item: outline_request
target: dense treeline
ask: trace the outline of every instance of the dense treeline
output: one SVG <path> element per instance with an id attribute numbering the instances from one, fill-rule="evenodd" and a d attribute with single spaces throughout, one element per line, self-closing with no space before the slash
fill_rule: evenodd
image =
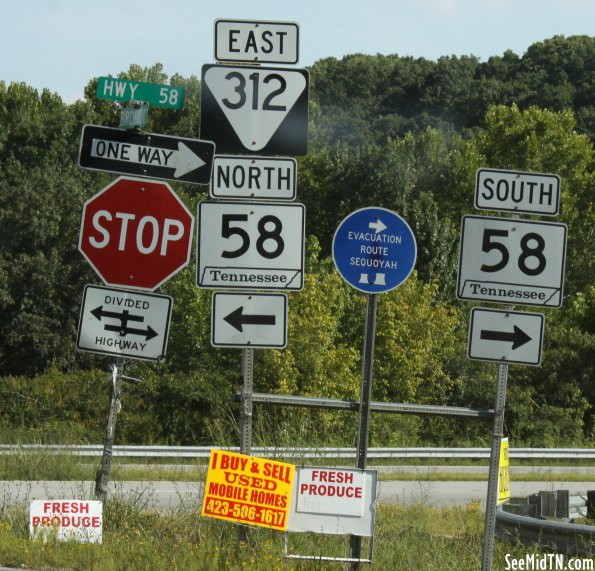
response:
<path id="1" fill-rule="evenodd" d="M 532 45 L 522 57 L 510 52 L 482 63 L 474 57 L 443 57 L 436 62 L 397 56 L 352 56 L 320 60 L 311 69 L 310 153 L 298 160 L 298 199 L 307 206 L 307 274 L 305 291 L 290 295 L 289 340 L 288 349 L 256 351 L 255 391 L 349 398 L 359 398 L 364 296 L 343 284 L 328 256 L 334 231 L 341 219 L 357 208 L 374 205 L 396 210 L 411 224 L 419 244 L 416 271 L 402 287 L 380 297 L 374 381 L 374 400 L 492 407 L 496 365 L 466 359 L 466 329 L 470 306 L 455 299 L 459 225 L 462 214 L 472 213 L 475 170 L 484 167 L 555 173 L 562 177 L 562 221 L 570 227 L 563 309 L 547 310 L 543 361 L 540 367 L 510 367 L 506 425 L 516 444 L 592 444 L 595 428 L 595 268 L 593 140 L 595 69 L 595 37 L 557 37 Z M 111 359 L 79 353 L 74 346 L 84 284 L 99 282 L 76 248 L 83 202 L 113 179 L 113 175 L 80 171 L 76 165 L 81 126 L 86 123 L 118 126 L 120 109 L 117 103 L 94 98 L 96 78 L 88 83 L 85 100 L 68 106 L 48 90 L 40 94 L 25 84 L 0 84 L 0 422 L 8 439 L 16 432 L 97 442 L 101 438 L 109 389 L 107 367 Z M 130 363 L 126 371 L 143 382 L 126 384 L 117 437 L 124 442 L 209 442 L 233 431 L 234 394 L 240 385 L 240 351 L 212 349 L 209 340 L 211 291 L 196 289 L 192 266 L 160 289 L 175 298 L 167 360 L 158 364 Z M 480 422 L 381 416 L 372 420 L 373 444 L 485 443 L 488 426 Z M 256 421 L 267 442 L 298 438 L 353 443 L 356 423 L 350 413 L 315 413 L 257 409 Z M 200 120 L 200 82 L 196 77 L 166 76 L 158 64 L 146 70 L 134 65 L 121 77 L 185 86 L 188 98 L 183 111 L 151 109 L 148 131 L 196 137 Z M 206 195 L 205 187 L 173 185 L 192 211 Z"/>

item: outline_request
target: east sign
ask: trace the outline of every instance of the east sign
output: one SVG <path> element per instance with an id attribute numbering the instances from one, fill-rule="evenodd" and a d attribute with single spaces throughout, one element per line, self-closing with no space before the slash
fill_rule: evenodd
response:
<path id="1" fill-rule="evenodd" d="M 121 177 L 88 200 L 84 205 L 79 242 L 79 250 L 106 284 L 152 291 L 161 285 L 189 263 L 194 218 L 167 183 Z"/>
<path id="2" fill-rule="evenodd" d="M 287 22 L 236 20 L 217 19 L 215 23 L 215 59 L 224 62 L 249 62 L 287 64 L 296 64 L 299 56 L 299 27 L 297 23 Z"/>

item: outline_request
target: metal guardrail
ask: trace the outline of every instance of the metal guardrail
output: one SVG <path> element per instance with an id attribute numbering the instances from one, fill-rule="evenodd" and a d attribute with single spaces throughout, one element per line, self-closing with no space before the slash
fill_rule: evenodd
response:
<path id="1" fill-rule="evenodd" d="M 439 458 L 470 459 L 490 459 L 490 448 L 447 448 L 420 447 L 416 448 L 368 448 L 368 459 Z M 186 458 L 192 459 L 209 457 L 212 447 L 237 452 L 241 451 L 238 447 L 202 446 L 151 446 L 117 445 L 113 447 L 113 457 L 161 458 L 166 459 Z M 355 458 L 357 452 L 355 448 L 326 447 L 321 448 L 279 447 L 252 447 L 253 456 L 284 458 Z M 63 454 L 92 457 L 101 456 L 103 451 L 103 445 L 82 445 L 0 444 L 0 454 L 41 453 L 56 455 Z M 569 448 L 509 448 L 509 457 L 519 459 L 551 460 L 558 459 L 578 460 L 595 459 L 595 449 Z"/>
<path id="2" fill-rule="evenodd" d="M 496 536 L 506 541 L 519 542 L 525 545 L 537 544 L 560 553 L 570 553 L 595 554 L 595 526 L 577 524 L 564 521 L 545 519 L 550 517 L 563 518 L 570 521 L 583 517 L 595 518 L 595 491 L 587 491 L 570 495 L 567 489 L 555 491 L 542 491 L 524 498 L 513 498 L 499 509 L 496 515 Z"/>

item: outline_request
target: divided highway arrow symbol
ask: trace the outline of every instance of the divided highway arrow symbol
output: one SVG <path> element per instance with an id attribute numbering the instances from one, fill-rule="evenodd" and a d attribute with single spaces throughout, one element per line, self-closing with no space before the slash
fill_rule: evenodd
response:
<path id="1" fill-rule="evenodd" d="M 243 312 L 244 308 L 241 306 L 226 316 L 224 320 L 237 330 L 243 333 L 243 325 L 275 325 L 275 315 L 245 315 Z"/>
<path id="2" fill-rule="evenodd" d="M 480 337 L 483 340 L 487 340 L 509 342 L 513 342 L 512 349 L 517 349 L 532 340 L 522 329 L 515 325 L 514 326 L 514 331 L 510 332 L 487 330 L 481 330 Z"/>
<path id="3" fill-rule="evenodd" d="M 120 333 L 120 336 L 125 336 L 129 334 L 144 336 L 147 341 L 157 336 L 158 334 L 153 328 L 149 326 L 145 329 L 129 328 L 127 325 L 129 321 L 143 322 L 145 317 L 137 315 L 132 315 L 126 310 L 120 313 L 116 312 L 104 311 L 103 306 L 99 306 L 90 312 L 101 322 L 102 317 L 115 318 L 120 320 L 120 325 L 112 325 L 108 324 L 104 325 L 104 330 L 116 332 Z"/>

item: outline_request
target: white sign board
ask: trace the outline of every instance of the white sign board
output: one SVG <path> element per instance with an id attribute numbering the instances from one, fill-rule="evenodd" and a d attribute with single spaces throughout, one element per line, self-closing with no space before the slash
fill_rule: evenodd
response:
<path id="1" fill-rule="evenodd" d="M 483 360 L 531 365 L 539 365 L 541 360 L 544 323 L 544 316 L 541 314 L 480 308 L 472 308 L 469 330 L 468 357 L 474 360 Z"/>
<path id="2" fill-rule="evenodd" d="M 299 58 L 299 27 L 297 23 L 287 22 L 238 20 L 216 19 L 214 35 L 215 39 L 214 54 L 216 60 L 224 62 L 242 62 L 293 64 L 297 63 Z"/>
<path id="3" fill-rule="evenodd" d="M 288 520 L 287 531 L 366 536 L 373 537 L 377 480 L 377 472 L 373 470 L 297 466 Z"/>
<path id="4" fill-rule="evenodd" d="M 260 294 L 256 293 L 242 294 L 219 292 L 214 292 L 212 299 L 211 342 L 214 347 L 284 348 L 287 343 L 287 296 L 283 294 Z"/>
<path id="5" fill-rule="evenodd" d="M 98 286 L 86 285 L 81 309 L 77 342 L 77 348 L 82 351 L 146 360 L 159 360 L 165 356 L 173 301 L 172 297 Z"/>
<path id="6" fill-rule="evenodd" d="M 491 210 L 530 213 L 553 216 L 559 214 L 560 192 L 560 176 L 552 174 L 532 173 L 495 169 L 479 168 L 476 177 L 475 207 L 481 210 Z"/>
<path id="7" fill-rule="evenodd" d="M 73 500 L 60 500 L 33 500 L 30 506 L 29 529 L 31 538 L 45 540 L 51 537 L 61 541 L 72 540 L 87 543 L 102 543 L 103 506 L 101 501 Z"/>
<path id="8" fill-rule="evenodd" d="M 197 285 L 204 288 L 297 291 L 302 290 L 304 285 L 304 242 L 305 208 L 303 204 L 255 203 L 201 201 L 198 207 Z"/>
<path id="9" fill-rule="evenodd" d="M 280 158 L 252 156 L 221 155 L 214 158 L 210 195 L 214 198 L 266 199 L 295 200 L 296 194 L 297 162 L 292 158 Z"/>
<path id="10" fill-rule="evenodd" d="M 562 303 L 567 229 L 566 225 L 495 217 L 464 216 L 462 220 L 460 257 L 457 288 L 457 295 L 460 299 L 489 301 L 494 303 L 517 304 L 550 307 L 560 307 Z"/>

